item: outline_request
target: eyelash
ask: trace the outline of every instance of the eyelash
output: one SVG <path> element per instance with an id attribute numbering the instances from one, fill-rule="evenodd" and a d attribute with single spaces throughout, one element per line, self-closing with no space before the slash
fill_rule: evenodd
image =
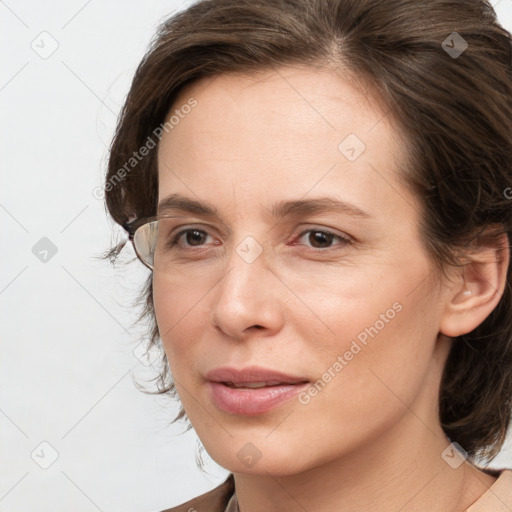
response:
<path id="1" fill-rule="evenodd" d="M 352 240 L 348 236 L 344 236 L 337 234 L 325 229 L 319 229 L 311 228 L 301 232 L 296 239 L 301 239 L 306 234 L 311 232 L 316 233 L 321 233 L 341 242 L 339 245 L 343 246 L 352 244 Z M 188 246 L 188 248 L 179 247 L 178 240 L 188 232 L 197 231 L 211 236 L 207 231 L 197 228 L 187 228 L 180 231 L 175 235 L 172 238 L 169 243 L 169 248 L 175 248 L 177 245 L 180 250 L 186 250 L 203 249 L 199 246 Z M 317 248 L 307 247 L 306 251 L 317 252 L 326 252 L 331 250 L 335 250 L 337 246 L 331 246 L 324 248 Z"/>

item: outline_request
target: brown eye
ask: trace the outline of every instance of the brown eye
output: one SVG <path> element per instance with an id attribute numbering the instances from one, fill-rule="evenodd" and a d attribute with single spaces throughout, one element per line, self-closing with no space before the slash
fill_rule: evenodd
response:
<path id="1" fill-rule="evenodd" d="M 308 240 L 314 248 L 324 248 L 329 246 L 334 238 L 334 235 L 319 231 L 311 231 L 308 237 Z"/>
<path id="2" fill-rule="evenodd" d="M 202 245 L 205 243 L 205 239 L 209 236 L 207 232 L 196 228 L 188 228 L 181 231 L 175 235 L 169 243 L 170 247 L 178 246 L 191 247 L 197 247 Z M 182 237 L 185 241 L 185 244 L 179 242 Z"/>
<path id="3" fill-rule="evenodd" d="M 303 232 L 299 235 L 299 239 L 304 238 L 306 239 L 310 247 L 315 250 L 328 249 L 335 247 L 336 245 L 332 245 L 333 242 L 339 242 L 337 245 L 342 246 L 346 245 L 350 243 L 350 238 L 341 236 L 326 230 L 315 229 L 311 229 Z"/>
<path id="4" fill-rule="evenodd" d="M 187 243 L 193 246 L 197 245 L 201 245 L 204 241 L 204 240 L 207 235 L 204 231 L 200 231 L 200 230 L 195 229 L 193 230 L 189 230 L 184 233 L 185 235 L 185 239 Z"/>

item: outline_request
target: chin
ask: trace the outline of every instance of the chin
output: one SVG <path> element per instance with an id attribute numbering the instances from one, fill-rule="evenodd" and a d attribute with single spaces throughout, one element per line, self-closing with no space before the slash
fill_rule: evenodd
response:
<path id="1" fill-rule="evenodd" d="M 243 442 L 235 441 L 229 446 L 216 445 L 214 449 L 210 450 L 204 445 L 211 458 L 219 465 L 230 472 L 235 473 L 268 476 L 284 477 L 298 474 L 313 468 L 317 465 L 313 460 L 304 459 L 304 454 L 292 447 L 286 447 L 281 442 L 281 450 L 276 446 L 271 446 L 261 447 L 262 444 L 256 440 L 253 444 L 251 441 Z"/>

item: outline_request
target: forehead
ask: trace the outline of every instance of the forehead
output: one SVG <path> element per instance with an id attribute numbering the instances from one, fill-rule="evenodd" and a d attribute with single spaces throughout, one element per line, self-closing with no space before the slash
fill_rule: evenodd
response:
<path id="1" fill-rule="evenodd" d="M 340 69 L 336 70 L 328 68 L 313 68 L 305 66 L 284 66 L 271 70 L 261 70 L 248 73 L 227 73 L 206 77 L 191 83 L 181 90 L 170 110 L 169 115 L 193 97 L 198 100 L 200 109 L 195 109 L 194 117 L 206 121 L 220 122 L 224 125 L 230 122 L 256 119 L 268 122 L 267 131 L 282 127 L 284 130 L 292 124 L 295 131 L 302 127 L 304 131 L 309 132 L 323 128 L 333 131 L 346 129 L 344 122 L 348 121 L 352 129 L 357 130 L 361 133 L 373 127 L 386 116 L 387 108 L 376 89 L 368 87 L 366 82 Z M 324 126 L 318 125 L 320 120 Z"/>
<path id="2" fill-rule="evenodd" d="M 388 112 L 379 97 L 341 71 L 293 66 L 247 74 L 223 74 L 205 78 L 190 84 L 177 96 L 168 116 L 180 114 L 180 109 L 192 99 L 197 103 L 193 109 L 183 109 L 178 123 L 163 137 L 159 146 L 159 199 L 173 192 L 185 192 L 200 197 L 210 197 L 213 186 L 218 192 L 223 185 L 234 193 L 270 193 L 269 186 L 278 192 L 301 196 L 314 187 L 321 193 L 334 185 L 359 194 L 373 182 L 396 178 L 397 163 L 402 159 L 404 145 Z"/>

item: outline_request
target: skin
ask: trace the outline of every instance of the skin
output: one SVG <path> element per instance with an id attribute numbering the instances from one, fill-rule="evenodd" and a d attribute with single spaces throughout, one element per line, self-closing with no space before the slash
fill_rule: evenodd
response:
<path id="1" fill-rule="evenodd" d="M 200 251 L 183 235 L 170 273 L 154 272 L 154 301 L 158 327 L 184 410 L 207 451 L 217 463 L 233 473 L 241 512 L 288 511 L 463 511 L 482 495 L 496 479 L 466 462 L 453 470 L 441 455 L 450 443 L 440 425 L 437 406 L 440 380 L 453 336 L 473 330 L 494 309 L 503 291 L 508 254 L 496 264 L 497 248 L 487 248 L 463 273 L 454 270 L 447 280 L 438 274 L 421 241 L 418 227 L 420 203 L 404 186 L 396 171 L 405 147 L 397 127 L 372 95 L 355 86 L 339 71 L 290 66 L 254 75 L 222 75 L 203 79 L 182 90 L 173 107 L 178 108 L 194 96 L 198 105 L 162 138 L 159 148 L 159 201 L 174 193 L 215 205 L 229 231 L 220 221 L 181 211 L 176 227 L 192 227 L 206 231 Z M 353 340 L 397 302 L 402 308 L 326 386 L 305 405 L 294 399 L 267 413 L 253 417 L 228 414 L 213 404 L 204 375 L 211 369 L 227 365 L 239 368 L 253 364 L 318 381 L 349 348 Z M 316 198 L 328 195 L 358 206 L 372 217 L 364 219 L 337 212 L 274 219 L 269 216 L 271 205 L 282 200 Z M 357 159 L 351 162 L 338 149 L 339 144 L 352 132 L 367 146 Z M 259 243 L 264 252 L 249 264 L 235 250 L 248 235 Z M 262 456 L 251 468 L 236 455 L 250 441 Z M 354 243 L 346 244 L 336 239 L 318 244 L 315 229 L 350 237 Z"/>

